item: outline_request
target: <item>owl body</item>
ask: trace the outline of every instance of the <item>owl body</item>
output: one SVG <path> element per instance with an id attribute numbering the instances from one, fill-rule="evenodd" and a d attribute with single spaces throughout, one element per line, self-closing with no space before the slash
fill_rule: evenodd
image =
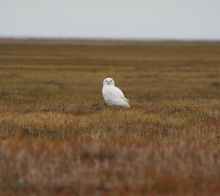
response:
<path id="1" fill-rule="evenodd" d="M 102 91 L 103 96 L 107 104 L 107 105 L 112 106 L 119 106 L 131 108 L 130 107 L 128 102 L 130 101 L 126 98 L 125 99 L 123 92 L 118 88 L 114 86 L 114 80 L 110 78 L 106 78 L 103 82 L 103 86 Z"/>

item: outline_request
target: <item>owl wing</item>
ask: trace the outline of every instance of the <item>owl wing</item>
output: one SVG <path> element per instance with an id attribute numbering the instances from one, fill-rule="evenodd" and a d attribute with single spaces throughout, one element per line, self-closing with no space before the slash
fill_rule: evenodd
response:
<path id="1" fill-rule="evenodd" d="M 122 91 L 117 87 L 115 87 L 115 90 L 120 94 L 122 98 L 128 102 L 130 101 L 126 98 L 125 97 Z"/>

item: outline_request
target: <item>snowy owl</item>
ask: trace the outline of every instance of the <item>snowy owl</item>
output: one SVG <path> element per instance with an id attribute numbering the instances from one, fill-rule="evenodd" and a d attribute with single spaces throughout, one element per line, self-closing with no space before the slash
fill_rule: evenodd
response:
<path id="1" fill-rule="evenodd" d="M 107 105 L 112 106 L 121 106 L 130 108 L 130 107 L 128 102 L 130 101 L 126 98 L 125 98 L 123 93 L 119 88 L 115 87 L 114 82 L 115 81 L 111 78 L 107 78 L 103 81 L 103 85 L 102 92 L 103 96 L 107 104 Z"/>

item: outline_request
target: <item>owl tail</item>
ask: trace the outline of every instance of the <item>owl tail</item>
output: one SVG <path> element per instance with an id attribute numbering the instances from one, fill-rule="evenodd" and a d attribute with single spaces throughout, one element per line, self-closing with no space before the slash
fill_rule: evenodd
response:
<path id="1" fill-rule="evenodd" d="M 123 99 L 125 102 L 125 107 L 130 108 L 129 103 L 128 104 L 129 100 L 128 99 L 124 97 Z"/>

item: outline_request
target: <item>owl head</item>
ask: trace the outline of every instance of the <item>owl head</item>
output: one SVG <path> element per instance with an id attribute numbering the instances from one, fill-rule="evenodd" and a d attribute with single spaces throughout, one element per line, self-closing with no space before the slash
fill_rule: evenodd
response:
<path id="1" fill-rule="evenodd" d="M 103 85 L 103 86 L 106 85 L 113 85 L 114 87 L 114 80 L 111 78 L 106 78 L 105 80 L 104 78 Z"/>

